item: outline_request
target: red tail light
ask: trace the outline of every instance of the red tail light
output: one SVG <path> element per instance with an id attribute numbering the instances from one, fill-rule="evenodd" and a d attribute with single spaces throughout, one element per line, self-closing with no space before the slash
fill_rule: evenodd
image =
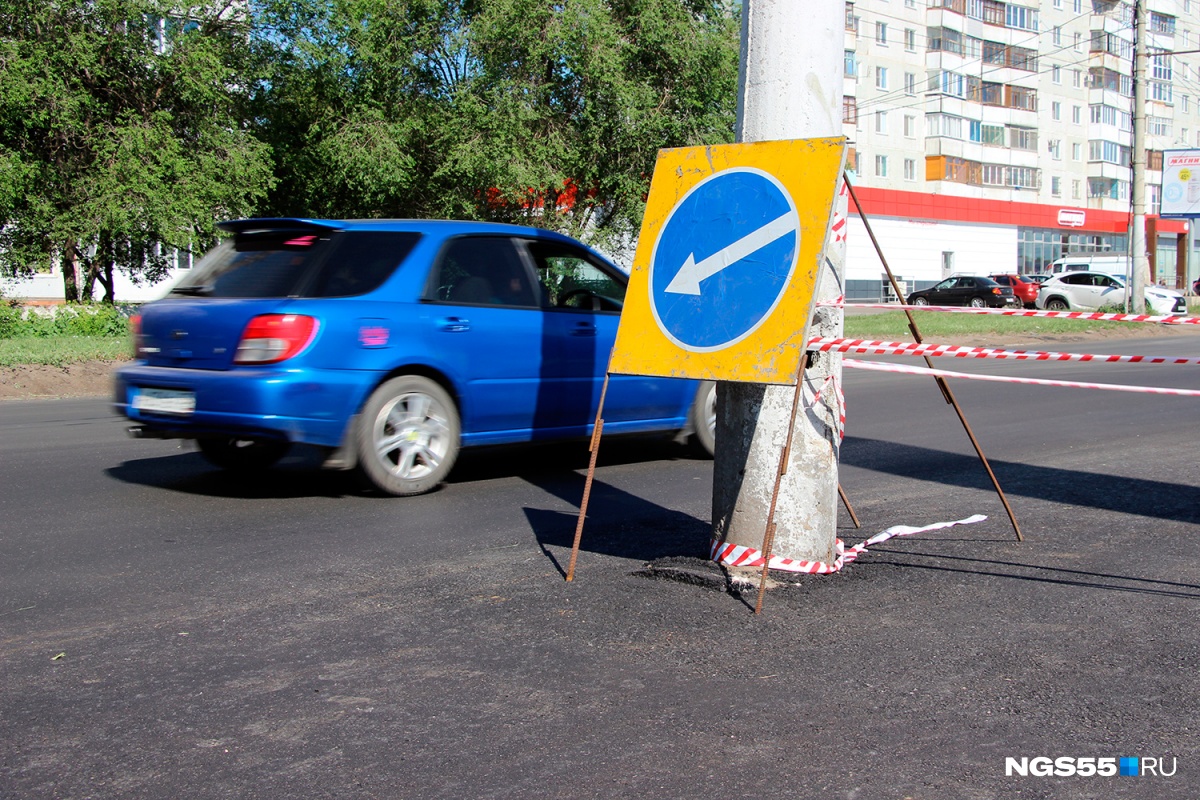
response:
<path id="1" fill-rule="evenodd" d="M 998 288 L 999 287 L 995 287 L 992 289 L 992 293 L 996 295 L 1002 295 L 1003 293 L 1002 289 Z"/>
<path id="2" fill-rule="evenodd" d="M 243 333 L 235 354 L 234 363 L 243 364 L 264 364 L 277 363 L 293 357 L 305 349 L 312 341 L 319 327 L 317 319 L 308 316 L 271 314 L 257 316 L 248 323 Z"/>
<path id="3" fill-rule="evenodd" d="M 141 314 L 135 314 L 130 317 L 130 331 L 132 336 L 133 354 L 135 359 L 142 357 Z"/>

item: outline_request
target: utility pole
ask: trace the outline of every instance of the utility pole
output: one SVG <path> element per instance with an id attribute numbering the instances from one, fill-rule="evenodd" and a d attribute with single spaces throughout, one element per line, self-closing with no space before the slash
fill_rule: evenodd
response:
<path id="1" fill-rule="evenodd" d="M 1147 0 L 1134 0 L 1135 27 L 1132 125 L 1133 129 L 1132 180 L 1131 195 L 1132 209 L 1130 238 L 1131 254 L 1130 273 L 1127 280 L 1128 292 L 1127 300 L 1129 313 L 1138 314 L 1144 313 L 1145 306 L 1144 291 L 1148 268 L 1145 216 L 1146 150 L 1146 91 L 1148 56 L 1146 47 L 1148 20 Z"/>
<path id="2" fill-rule="evenodd" d="M 843 0 L 744 0 L 737 122 L 738 141 L 747 142 L 840 136 L 842 131 L 843 64 L 845 29 Z M 717 451 L 714 464 L 713 533 L 718 539 L 755 548 L 761 547 L 782 452 L 792 418 L 794 387 L 724 382 L 718 388 Z M 775 532 L 773 552 L 789 558 L 833 562 L 838 508 L 838 409 L 841 375 L 841 355 L 819 353 L 799 376 L 811 387 L 797 412 L 795 431 L 774 514 Z M 845 241 L 829 257 L 837 270 L 821 264 L 816 300 L 833 300 L 841 295 Z M 842 336 L 842 308 L 817 307 L 810 324 L 812 336 Z M 821 403 L 806 409 L 816 391 L 821 391 Z M 845 215 L 844 197 L 836 207 Z"/>

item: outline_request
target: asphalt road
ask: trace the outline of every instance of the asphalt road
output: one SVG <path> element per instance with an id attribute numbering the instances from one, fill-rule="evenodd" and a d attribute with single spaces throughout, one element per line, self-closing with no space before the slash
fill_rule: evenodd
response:
<path id="1" fill-rule="evenodd" d="M 712 466 L 670 443 L 606 441 L 575 583 L 563 581 L 587 459 L 577 445 L 465 456 L 448 487 L 430 496 L 399 500 L 370 495 L 346 475 L 314 472 L 304 452 L 257 481 L 233 481 L 174 443 L 129 440 L 102 400 L 8 402 L 0 411 L 0 798 L 461 798 L 482 797 L 1161 798 L 1200 797 L 1197 668 L 1200 664 L 1200 474 L 1195 457 L 1198 399 L 957 381 L 953 385 L 1020 521 L 1027 541 L 1019 544 L 953 413 L 928 379 L 845 370 L 848 424 L 840 478 L 864 526 L 839 525 L 849 545 L 893 524 L 924 524 L 984 513 L 988 521 L 879 545 L 843 573 L 773 590 L 757 618 L 749 596 L 644 576 L 647 563 L 705 565 Z M 941 361 L 937 365 L 980 372 L 1200 389 L 1200 367 Z M 1164 757 L 1171 777 L 1006 777 L 1005 758 L 1038 757 Z M 1102 351 L 1200 356 L 1200 337 L 1106 343 Z"/>

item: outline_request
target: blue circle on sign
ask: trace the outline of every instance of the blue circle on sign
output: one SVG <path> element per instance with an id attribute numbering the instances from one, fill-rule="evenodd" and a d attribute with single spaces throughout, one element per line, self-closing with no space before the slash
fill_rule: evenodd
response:
<path id="1" fill-rule="evenodd" d="M 782 298 L 797 261 L 799 245 L 799 220 L 790 195 L 775 177 L 754 168 L 736 168 L 714 174 L 692 187 L 674 208 L 659 233 L 650 266 L 649 285 L 651 308 L 661 330 L 682 349 L 700 352 L 720 350 L 745 338 L 767 319 Z"/>

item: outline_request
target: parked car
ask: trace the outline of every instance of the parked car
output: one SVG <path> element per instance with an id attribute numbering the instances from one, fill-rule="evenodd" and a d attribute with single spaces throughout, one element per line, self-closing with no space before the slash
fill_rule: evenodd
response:
<path id="1" fill-rule="evenodd" d="M 1043 283 L 1053 276 L 1046 273 L 1027 273 L 1022 275 L 1025 280 L 1039 285 Z"/>
<path id="2" fill-rule="evenodd" d="M 1013 292 L 1026 308 L 1034 308 L 1038 292 L 1038 283 L 1028 279 L 1028 276 L 1014 273 L 996 274 L 987 276 L 1001 285 L 1010 287 Z"/>
<path id="3" fill-rule="evenodd" d="M 1098 310 L 1104 308 L 1121 309 L 1127 298 L 1125 278 L 1100 272 L 1079 271 L 1063 273 L 1044 282 L 1041 286 L 1037 301 L 1037 308 L 1051 310 Z M 1186 313 L 1186 302 L 1179 292 L 1155 286 L 1145 286 L 1144 291 L 1146 301 L 1155 315 L 1177 315 Z"/>
<path id="4" fill-rule="evenodd" d="M 907 299 L 909 305 L 965 306 L 978 307 L 1019 307 L 1021 303 L 1010 287 L 1001 285 L 989 278 L 977 276 L 952 276 L 927 289 L 912 292 Z"/>
<path id="5" fill-rule="evenodd" d="M 448 475 L 461 447 L 585 437 L 591 432 L 627 284 L 627 275 L 601 255 L 567 236 L 526 227 L 452 221 L 346 221 L 262 219 L 231 221 L 220 226 L 233 236 L 205 256 L 163 300 L 144 306 L 135 327 L 137 361 L 116 371 L 114 408 L 135 423 L 131 434 L 149 437 L 195 439 L 203 456 L 219 467 L 240 471 L 270 466 L 296 442 L 325 449 L 328 466 L 357 467 L 375 488 L 393 495 L 413 495 L 433 489 Z M 686 433 L 711 454 L 715 424 L 714 383 L 613 374 L 604 401 L 605 434 Z"/>

